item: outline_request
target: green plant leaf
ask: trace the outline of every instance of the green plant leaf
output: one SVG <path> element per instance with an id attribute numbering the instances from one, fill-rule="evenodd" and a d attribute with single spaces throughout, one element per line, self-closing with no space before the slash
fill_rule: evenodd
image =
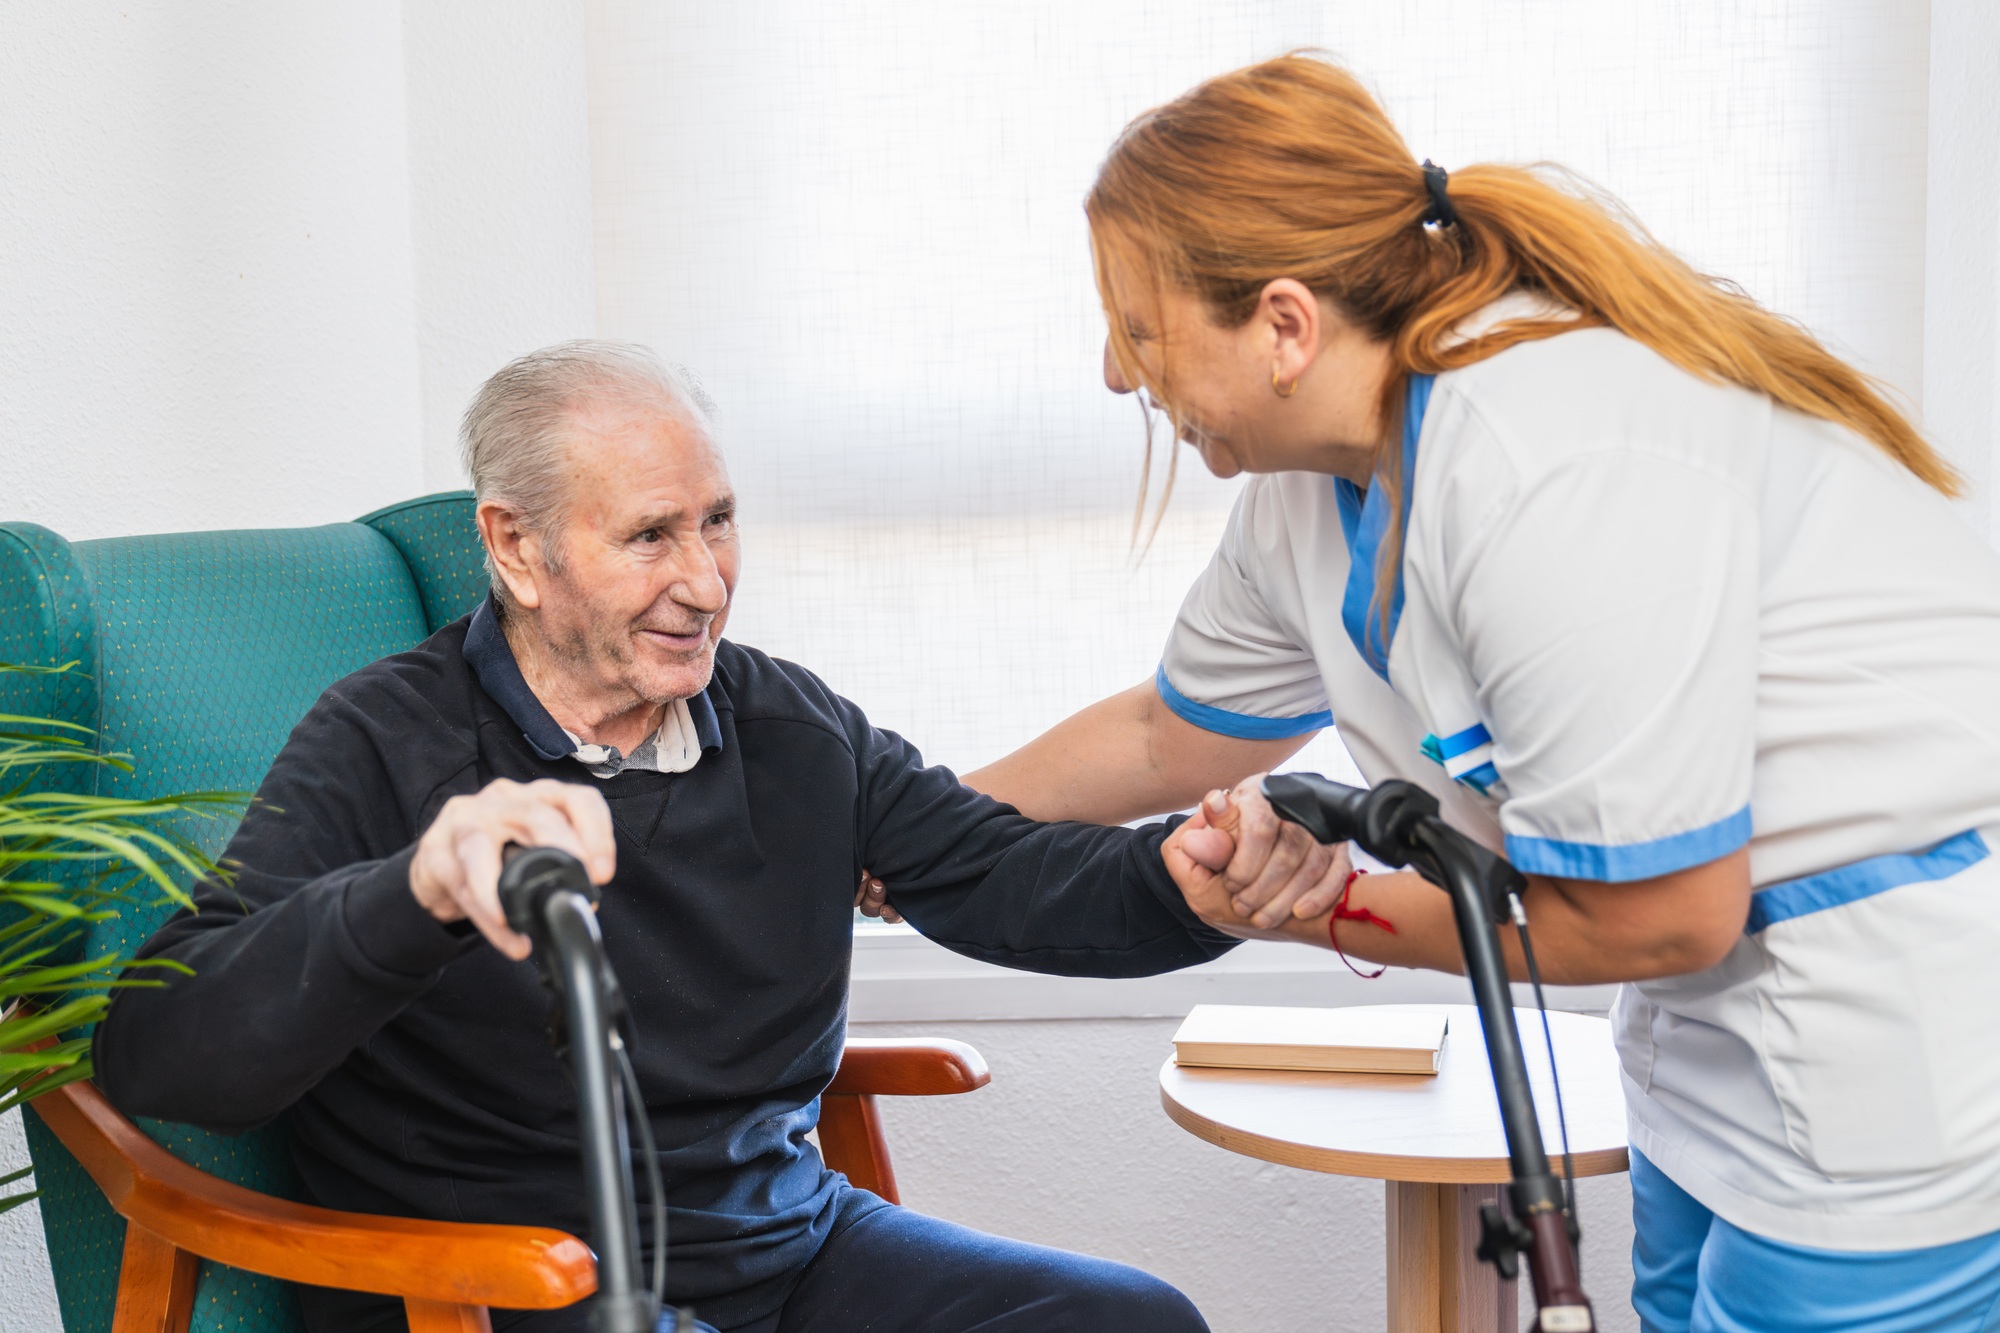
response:
<path id="1" fill-rule="evenodd" d="M 0 1053 L 15 1052 L 39 1040 L 96 1020 L 101 1017 L 109 1002 L 106 997 L 92 996 L 77 999 L 45 1011 L 37 1011 L 0 1020 Z"/>
<path id="2" fill-rule="evenodd" d="M 40 1077 L 24 1081 L 11 1093 L 0 1097 L 0 1115 L 63 1086 L 89 1078 L 94 1071 L 90 1060 L 86 1057 L 65 1068 L 55 1069 Z"/>
<path id="3" fill-rule="evenodd" d="M 0 1080 L 15 1074 L 34 1075 L 46 1070 L 73 1066 L 88 1051 L 88 1039 L 78 1039 L 39 1051 L 29 1052 L 0 1052 Z"/>
<path id="4" fill-rule="evenodd" d="M 0 1113 L 91 1073 L 88 1038 L 62 1036 L 103 1017 L 113 990 L 164 985 L 161 978 L 192 971 L 172 959 L 131 961 L 112 952 L 79 959 L 69 954 L 91 925 L 115 920 L 124 907 L 192 906 L 186 884 L 204 879 L 225 883 L 230 879 L 198 842 L 204 822 L 239 817 L 250 798 L 239 793 L 199 792 L 134 799 L 46 789 L 41 776 L 64 764 L 131 772 L 131 755 L 101 751 L 90 727 L 59 719 L 0 712 L 0 943 Z M 55 676 L 76 668 L 75 662 L 49 668 L 0 662 L 0 673 Z M 23 1006 L 27 996 L 48 997 L 46 1012 Z M 23 1195 L 0 1198 L 0 1209 L 17 1206 Z M 42 1051 L 23 1048 L 57 1038 Z"/>

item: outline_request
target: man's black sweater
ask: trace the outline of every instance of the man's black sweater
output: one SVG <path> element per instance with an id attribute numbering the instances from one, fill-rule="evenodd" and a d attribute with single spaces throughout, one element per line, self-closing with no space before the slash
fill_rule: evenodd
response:
<path id="1" fill-rule="evenodd" d="M 969 956 L 1032 971 L 1110 977 L 1147 976 L 1214 958 L 1234 942 L 1197 922 L 1160 862 L 1166 824 L 1136 830 L 1035 822 L 961 785 L 802 668 L 723 641 L 710 688 L 692 703 L 706 753 L 684 774 L 627 770 L 599 784 L 614 817 L 618 866 L 599 913 L 608 952 L 627 993 L 638 1038 L 635 1058 L 670 1192 L 671 1295 L 725 1328 L 774 1310 L 831 1226 L 839 1184 L 806 1139 L 844 1044 L 854 889 L 864 865 L 889 884 L 892 904 L 925 936 Z M 523 682 L 488 605 L 409 651 L 378 662 L 331 686 L 290 736 L 225 856 L 234 880 L 197 888 L 197 911 L 173 917 L 141 950 L 193 968 L 161 989 L 120 992 L 95 1039 L 98 1080 L 124 1111 L 239 1133 L 286 1113 L 300 1180 L 313 1202 L 345 1210 L 586 1230 L 572 1084 L 548 1045 L 549 1001 L 531 961 L 510 962 L 465 926 L 440 924 L 414 901 L 407 876 L 414 845 L 445 801 L 500 778 L 600 783 L 560 750 L 562 733 Z"/>

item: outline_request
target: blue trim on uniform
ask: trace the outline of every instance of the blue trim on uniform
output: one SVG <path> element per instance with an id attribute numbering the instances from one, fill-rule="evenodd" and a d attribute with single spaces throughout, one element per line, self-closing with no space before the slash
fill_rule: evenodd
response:
<path id="1" fill-rule="evenodd" d="M 1452 759 L 1491 742 L 1491 735 L 1481 723 L 1474 725 L 1451 736 L 1442 738 L 1426 737 L 1426 741 L 1434 741 L 1439 762 Z M 1430 754 L 1430 748 L 1426 745 L 1425 752 Z"/>
<path id="2" fill-rule="evenodd" d="M 1484 795 L 1492 785 L 1498 782 L 1500 776 L 1496 767 L 1491 761 L 1487 761 L 1468 771 L 1457 776 L 1455 780 L 1472 787 Z"/>
<path id="3" fill-rule="evenodd" d="M 1733 1333 L 1794 1333 L 1798 1329 L 1869 1330 L 1873 1333 L 1988 1333 L 2000 1325 L 2000 1231 L 1930 1248 L 1895 1251 L 1838 1251 L 1784 1243 L 1738 1228 L 1713 1214 L 1634 1148 L 1629 1155 L 1634 1222 L 1632 1303 L 1643 1333 L 1688 1333 L 1692 1330 L 1729 1330 Z"/>
<path id="4" fill-rule="evenodd" d="M 1334 479 L 1339 514 L 1349 551 L 1350 564 L 1340 616 L 1349 637 L 1371 669 L 1387 681 L 1389 651 L 1405 600 L 1400 566 L 1393 577 L 1386 634 L 1374 597 L 1380 549 L 1390 527 L 1386 487 L 1378 483 L 1364 491 L 1346 478 Z M 1401 529 L 1406 535 L 1413 493 L 1418 440 L 1435 377 L 1431 375 L 1412 375 L 1407 378 L 1402 435 Z"/>
<path id="5" fill-rule="evenodd" d="M 1169 681 L 1163 663 L 1156 671 L 1155 684 L 1160 697 L 1175 714 L 1195 726 L 1214 733 L 1243 739 L 1260 740 L 1290 738 L 1332 726 L 1333 720 L 1330 710 L 1287 718 L 1262 717 L 1235 713 L 1191 700 L 1177 690 Z"/>
<path id="6" fill-rule="evenodd" d="M 1858 901 L 1898 887 L 1948 878 L 1986 859 L 1991 854 L 1979 831 L 1971 830 L 1945 840 L 1924 851 L 1912 854 L 1890 854 L 1867 859 L 1818 874 L 1771 885 L 1754 893 L 1745 930 L 1750 935 L 1784 921 Z"/>
<path id="7" fill-rule="evenodd" d="M 1642 843 L 1609 845 L 1569 842 L 1510 834 L 1505 837 L 1506 855 L 1521 872 L 1604 882 L 1624 882 L 1652 878 L 1711 861 L 1747 845 L 1753 828 L 1749 805 L 1737 812 L 1703 827 Z"/>

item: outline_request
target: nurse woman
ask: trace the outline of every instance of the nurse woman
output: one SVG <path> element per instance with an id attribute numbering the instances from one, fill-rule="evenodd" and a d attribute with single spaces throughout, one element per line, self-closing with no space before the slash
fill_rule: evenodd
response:
<path id="1" fill-rule="evenodd" d="M 1252 865 L 1278 834 L 1252 778 L 1332 724 L 1366 777 L 1423 783 L 1457 826 L 1503 851 L 1531 879 L 1527 905 L 1546 974 L 1565 983 L 1625 982 L 1614 1015 L 1633 1145 L 1636 1305 L 1647 1330 L 1968 1330 L 2000 1327 L 2000 561 L 1951 511 L 1958 478 L 1881 391 L 1801 328 L 1690 268 L 1605 204 L 1521 168 L 1420 165 L 1359 82 L 1324 60 L 1294 55 L 1223 76 L 1134 121 L 1114 145 L 1087 200 L 1113 391 L 1146 393 L 1217 476 L 1250 473 L 1212 562 L 1187 596 L 1154 678 L 1082 712 L 968 781 L 1038 818 L 1121 821 L 1197 803 Z M 1458 969 L 1447 898 L 1411 874 L 1288 876 L 1300 852 L 1285 850 L 1247 884 L 1223 866 L 1197 909 L 1237 935 L 1299 939 L 1382 964 Z"/>

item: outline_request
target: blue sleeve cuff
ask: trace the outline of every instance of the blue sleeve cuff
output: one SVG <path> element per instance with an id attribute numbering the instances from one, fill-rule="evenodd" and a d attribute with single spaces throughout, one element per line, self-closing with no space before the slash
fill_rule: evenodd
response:
<path id="1" fill-rule="evenodd" d="M 1504 838 L 1508 859 L 1523 873 L 1605 882 L 1625 882 L 1654 878 L 1715 860 L 1748 844 L 1753 826 L 1749 805 L 1739 811 L 1709 825 L 1651 841 L 1618 845 L 1602 845 L 1514 835 Z"/>
<path id="2" fill-rule="evenodd" d="M 1330 710 L 1293 717 L 1270 718 L 1236 713 L 1193 701 L 1179 692 L 1170 682 L 1162 664 L 1156 672 L 1155 684 L 1160 697 L 1175 714 L 1196 727 L 1218 734 L 1249 740 L 1283 739 L 1313 733 L 1332 725 L 1333 719 Z"/>

